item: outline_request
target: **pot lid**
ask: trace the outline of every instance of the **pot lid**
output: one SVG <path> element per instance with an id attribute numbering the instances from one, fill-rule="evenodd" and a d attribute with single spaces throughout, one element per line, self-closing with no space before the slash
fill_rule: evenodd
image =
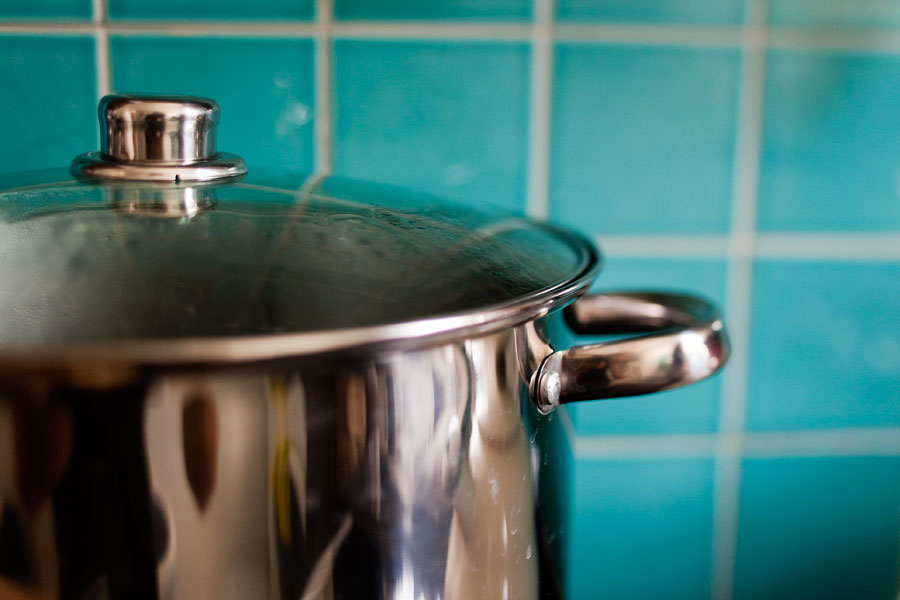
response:
<path id="1" fill-rule="evenodd" d="M 247 169 L 240 158 L 215 151 L 218 108 L 211 100 L 194 98 L 114 96 L 101 101 L 101 151 L 77 157 L 69 171 L 53 170 L 21 175 L 0 183 L 0 362 L 28 358 L 79 360 L 92 358 L 147 363 L 212 362 L 272 358 L 368 347 L 374 344 L 417 344 L 440 335 L 462 336 L 531 320 L 587 288 L 599 265 L 594 245 L 576 234 L 496 210 L 473 210 L 407 191 L 340 179 Z"/>

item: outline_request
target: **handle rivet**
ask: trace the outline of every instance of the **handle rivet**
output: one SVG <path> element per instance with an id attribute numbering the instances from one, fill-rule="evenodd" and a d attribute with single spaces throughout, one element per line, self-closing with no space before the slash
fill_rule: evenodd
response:
<path id="1" fill-rule="evenodd" d="M 539 392 L 542 400 L 541 404 L 548 410 L 558 405 L 561 393 L 561 380 L 558 372 L 551 370 L 541 374 L 539 382 Z"/>

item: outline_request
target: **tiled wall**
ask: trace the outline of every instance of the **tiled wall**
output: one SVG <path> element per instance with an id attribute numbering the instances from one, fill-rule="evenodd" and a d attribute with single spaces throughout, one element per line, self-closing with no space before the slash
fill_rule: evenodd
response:
<path id="1" fill-rule="evenodd" d="M 725 306 L 734 344 L 733 362 L 722 376 L 691 388 L 648 397 L 576 406 L 546 424 L 557 455 L 545 476 L 560 487 L 552 506 L 555 550 L 565 558 L 563 580 L 570 598 L 893 598 L 897 588 L 900 535 L 900 2 L 892 0 L 379 0 L 134 0 L 0 0 L 0 171 L 66 164 L 76 154 L 96 147 L 95 101 L 109 90 L 195 93 L 216 97 L 223 109 L 220 147 L 242 153 L 251 164 L 326 171 L 408 185 L 472 203 L 495 203 L 576 226 L 597 237 L 609 260 L 598 288 L 661 286 L 701 291 Z"/>

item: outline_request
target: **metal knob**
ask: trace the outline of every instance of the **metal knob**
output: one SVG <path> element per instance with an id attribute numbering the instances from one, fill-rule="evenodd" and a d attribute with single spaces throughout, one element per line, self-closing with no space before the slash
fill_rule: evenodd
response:
<path id="1" fill-rule="evenodd" d="M 150 96 L 113 95 L 102 98 L 98 109 L 101 131 L 101 152 L 109 159 L 131 162 L 164 162 L 172 164 L 187 164 L 213 158 L 216 152 L 216 130 L 219 118 L 219 108 L 216 102 L 210 99 L 185 96 Z"/>
<path id="2" fill-rule="evenodd" d="M 71 171 L 77 177 L 84 179 L 107 179 L 145 181 L 184 182 L 203 182 L 242 176 L 248 170 L 240 157 L 216 152 L 216 134 L 219 117 L 219 108 L 216 102 L 208 98 L 173 95 L 137 95 L 123 94 L 105 96 L 99 104 L 101 151 L 80 155 L 73 160 Z"/>

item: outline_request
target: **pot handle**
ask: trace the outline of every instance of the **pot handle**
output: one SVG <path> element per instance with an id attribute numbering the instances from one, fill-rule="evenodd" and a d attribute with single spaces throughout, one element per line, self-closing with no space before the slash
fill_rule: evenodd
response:
<path id="1" fill-rule="evenodd" d="M 571 348 L 551 353 L 542 363 L 532 379 L 531 395 L 540 413 L 547 414 L 561 404 L 582 400 L 601 399 L 647 394 L 674 388 L 704 379 L 719 370 L 727 360 L 730 350 L 726 332 L 717 308 L 706 300 L 698 297 L 668 293 L 646 292 L 618 292 L 584 296 L 564 311 L 566 322 L 575 334 L 603 334 L 648 333 L 640 336 Z"/>

